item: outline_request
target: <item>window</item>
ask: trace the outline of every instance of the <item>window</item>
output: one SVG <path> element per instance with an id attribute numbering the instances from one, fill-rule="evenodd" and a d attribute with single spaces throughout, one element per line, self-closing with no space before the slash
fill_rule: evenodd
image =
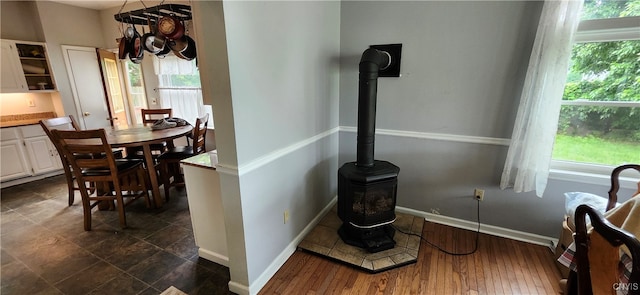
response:
<path id="1" fill-rule="evenodd" d="M 129 96 L 129 106 L 132 111 L 131 112 L 137 124 L 142 123 L 141 109 L 147 108 L 147 100 L 144 87 L 144 82 L 142 73 L 141 66 L 132 62 L 128 59 L 122 61 L 124 61 L 126 71 L 126 85 Z"/>
<path id="2" fill-rule="evenodd" d="M 155 71 L 159 78 L 158 94 L 160 99 L 161 108 L 172 108 L 174 117 L 182 118 L 194 125 L 196 118 L 207 113 L 210 115 L 209 126 L 213 126 L 212 114 L 209 107 L 205 107 L 203 103 L 199 72 L 198 71 L 195 60 L 189 61 L 184 60 L 172 55 L 170 55 L 162 59 L 155 58 Z"/>
<path id="3" fill-rule="evenodd" d="M 569 71 L 564 92 L 556 140 L 553 153 L 553 167 L 572 171 L 610 173 L 611 167 L 626 163 L 640 163 L 640 0 L 597 0 L 585 0 L 581 20 L 576 36 L 576 43 L 573 47 Z"/>

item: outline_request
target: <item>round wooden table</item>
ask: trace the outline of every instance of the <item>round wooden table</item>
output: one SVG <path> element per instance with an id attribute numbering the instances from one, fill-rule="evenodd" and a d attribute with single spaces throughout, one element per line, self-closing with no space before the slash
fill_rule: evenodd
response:
<path id="1" fill-rule="evenodd" d="M 105 128 L 107 140 L 111 146 L 115 148 L 124 147 L 142 147 L 145 161 L 151 183 L 152 197 L 155 203 L 156 207 L 161 207 L 164 203 L 164 199 L 160 194 L 159 183 L 150 146 L 153 144 L 159 144 L 165 142 L 172 147 L 172 140 L 186 135 L 192 132 L 193 126 L 189 125 L 157 130 L 152 130 L 151 126 L 141 125 L 131 125 L 133 126 Z"/>

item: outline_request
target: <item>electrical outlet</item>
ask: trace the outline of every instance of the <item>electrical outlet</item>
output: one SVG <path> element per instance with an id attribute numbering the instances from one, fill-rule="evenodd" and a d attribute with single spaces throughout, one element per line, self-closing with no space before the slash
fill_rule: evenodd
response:
<path id="1" fill-rule="evenodd" d="M 35 103 L 34 99 L 32 97 L 28 97 L 27 100 L 27 105 L 30 107 L 34 107 L 36 106 Z"/>
<path id="2" fill-rule="evenodd" d="M 288 221 L 290 216 L 289 214 L 289 210 L 285 210 L 284 213 L 284 223 L 285 225 Z"/>
<path id="3" fill-rule="evenodd" d="M 484 198 L 484 191 L 485 190 L 476 188 L 475 190 L 474 188 L 474 196 L 476 200 L 482 201 Z"/>

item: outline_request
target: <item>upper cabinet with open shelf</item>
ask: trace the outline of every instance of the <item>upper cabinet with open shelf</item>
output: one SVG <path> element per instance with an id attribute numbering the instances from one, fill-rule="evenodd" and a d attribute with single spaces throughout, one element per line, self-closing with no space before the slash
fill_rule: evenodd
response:
<path id="1" fill-rule="evenodd" d="M 55 81 L 53 77 L 45 46 L 43 43 L 19 41 L 7 40 L 2 40 L 2 86 L 0 90 L 4 93 L 25 92 L 48 92 L 56 90 Z"/>

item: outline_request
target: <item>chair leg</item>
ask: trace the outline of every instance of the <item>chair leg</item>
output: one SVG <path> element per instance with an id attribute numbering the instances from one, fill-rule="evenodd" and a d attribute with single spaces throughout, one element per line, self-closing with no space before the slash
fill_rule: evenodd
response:
<path id="1" fill-rule="evenodd" d="M 67 167 L 65 167 L 64 172 L 67 181 L 68 191 L 68 206 L 72 206 L 74 202 L 75 184 L 74 186 L 75 180 L 75 176 L 74 178 L 70 170 L 67 165 Z"/>
<path id="2" fill-rule="evenodd" d="M 116 208 L 118 212 L 119 216 L 120 225 L 122 229 L 123 229 L 127 228 L 125 210 L 125 205 L 124 198 L 122 192 L 122 190 L 119 184 L 114 184 L 115 191 L 116 197 Z"/>
<path id="3" fill-rule="evenodd" d="M 162 161 L 160 165 L 160 173 L 165 195 L 165 200 L 168 201 L 169 199 L 170 179 L 169 169 L 168 164 L 164 161 Z"/>
<path id="4" fill-rule="evenodd" d="M 91 231 L 92 224 L 91 211 L 91 205 L 88 192 L 87 189 L 84 184 L 80 184 L 80 182 L 78 182 L 80 189 L 81 196 L 81 200 L 83 208 L 84 230 L 87 231 Z"/>
<path id="5" fill-rule="evenodd" d="M 137 179 L 140 187 L 140 191 L 144 194 L 145 202 L 147 208 L 151 208 L 152 206 L 147 187 L 147 183 L 146 179 L 148 178 L 148 173 L 146 173 L 144 169 L 139 169 L 137 175 Z"/>
<path id="6" fill-rule="evenodd" d="M 75 188 L 74 184 L 75 180 L 71 179 L 69 182 L 69 180 L 67 181 L 68 187 L 68 206 L 72 206 L 74 204 L 75 200 Z"/>

